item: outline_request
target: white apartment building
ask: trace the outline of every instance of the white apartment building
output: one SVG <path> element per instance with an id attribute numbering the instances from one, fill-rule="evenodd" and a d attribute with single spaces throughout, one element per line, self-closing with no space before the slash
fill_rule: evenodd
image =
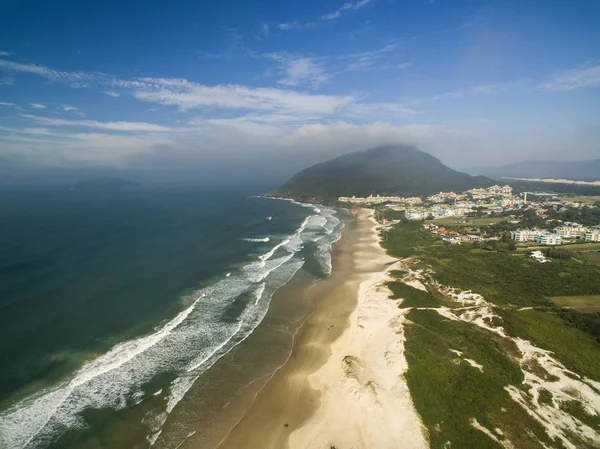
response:
<path id="1" fill-rule="evenodd" d="M 600 228 L 596 228 L 598 229 L 590 229 L 586 232 L 585 237 L 585 241 L 594 242 L 600 242 Z"/>
<path id="2" fill-rule="evenodd" d="M 531 241 L 535 242 L 541 236 L 545 233 L 544 231 L 526 230 L 520 230 L 518 231 L 511 231 L 511 238 L 518 242 L 527 242 Z"/>
<path id="3" fill-rule="evenodd" d="M 538 243 L 542 245 L 547 245 L 551 246 L 556 245 L 561 245 L 562 243 L 562 237 L 558 235 L 554 234 L 546 233 L 547 234 L 540 235 L 537 240 Z"/>
<path id="4" fill-rule="evenodd" d="M 560 226 L 555 229 L 555 233 L 563 238 L 586 238 L 587 228 L 579 226 Z"/>
<path id="5" fill-rule="evenodd" d="M 350 203 L 355 204 L 378 204 L 386 202 L 416 204 L 422 202 L 422 198 L 416 197 L 405 198 L 398 196 L 382 196 L 378 195 L 374 196 L 371 195 L 367 197 L 358 197 L 354 196 L 350 197 L 339 197 L 337 201 Z"/>
<path id="6" fill-rule="evenodd" d="M 424 210 L 406 210 L 405 213 L 405 217 L 409 220 L 422 220 L 426 219 L 429 214 L 429 212 Z"/>

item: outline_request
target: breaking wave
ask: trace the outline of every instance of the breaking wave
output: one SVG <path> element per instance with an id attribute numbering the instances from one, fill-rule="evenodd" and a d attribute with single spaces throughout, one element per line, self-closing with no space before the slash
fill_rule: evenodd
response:
<path id="1" fill-rule="evenodd" d="M 71 378 L 19 401 L 0 413 L 0 447 L 19 449 L 47 446 L 69 429 L 87 427 L 81 412 L 87 409 L 124 409 L 157 395 L 168 395 L 162 409 L 150 411 L 143 421 L 149 429 L 148 441 L 153 444 L 160 438 L 162 428 L 169 414 L 192 386 L 198 377 L 209 368 L 221 357 L 249 336 L 266 315 L 273 293 L 289 281 L 305 262 L 306 255 L 300 252 L 309 243 L 315 246 L 313 256 L 326 274 L 331 271 L 331 247 L 339 238 L 343 224 L 333 209 L 321 206 L 317 207 L 298 203 L 313 210 L 292 235 L 245 240 L 267 243 L 276 242 L 270 249 L 234 272 L 224 273 L 222 278 L 213 284 L 195 292 L 188 306 L 171 319 L 156 327 L 151 334 L 120 343 L 102 355 L 82 366 Z M 171 373 L 174 379 L 166 389 L 154 393 L 145 391 L 141 388 L 161 373 Z"/>

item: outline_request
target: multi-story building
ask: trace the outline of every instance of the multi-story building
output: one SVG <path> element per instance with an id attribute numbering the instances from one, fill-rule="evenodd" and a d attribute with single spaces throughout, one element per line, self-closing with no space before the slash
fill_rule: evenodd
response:
<path id="1" fill-rule="evenodd" d="M 555 233 L 563 238 L 585 238 L 587 232 L 587 228 L 580 226 L 560 226 L 555 229 Z"/>
<path id="2" fill-rule="evenodd" d="M 558 235 L 554 234 L 547 233 L 540 235 L 537 240 L 538 243 L 542 245 L 561 245 L 562 243 L 562 237 Z"/>
<path id="3" fill-rule="evenodd" d="M 544 231 L 534 230 L 520 230 L 516 231 L 511 231 L 511 238 L 518 242 L 522 242 L 537 241 L 538 238 L 545 233 Z"/>
<path id="4" fill-rule="evenodd" d="M 422 220 L 426 219 L 429 215 L 429 212 L 426 210 L 416 210 L 412 209 L 414 210 L 406 210 L 405 213 L 405 217 L 409 220 Z"/>
<path id="5" fill-rule="evenodd" d="M 597 228 L 593 229 L 588 229 L 588 230 L 585 235 L 585 241 L 594 242 L 600 242 L 600 228 Z"/>

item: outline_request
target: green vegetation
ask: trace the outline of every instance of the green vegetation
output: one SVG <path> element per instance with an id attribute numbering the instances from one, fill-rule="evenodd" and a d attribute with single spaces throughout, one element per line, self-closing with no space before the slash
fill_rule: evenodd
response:
<path id="1" fill-rule="evenodd" d="M 596 431 L 600 431 L 600 416 L 596 415 L 597 414 L 592 415 L 587 412 L 584 408 L 580 402 L 574 400 L 560 403 L 560 408 L 576 418 Z"/>
<path id="2" fill-rule="evenodd" d="M 496 428 L 502 429 L 503 436 L 498 435 L 499 439 L 507 438 L 518 448 L 539 448 L 541 442 L 550 447 L 559 447 L 547 437 L 540 425 L 510 398 L 504 387 L 508 385 L 522 385 L 523 373 L 515 362 L 506 354 L 502 343 L 497 336 L 470 324 L 444 319 L 436 311 L 412 309 L 407 316 L 411 323 L 405 329 L 406 338 L 405 353 L 409 367 L 406 376 L 415 407 L 429 430 L 431 448 L 444 448 L 448 440 L 453 448 L 499 448 L 498 444 L 471 425 L 471 419 L 477 419 L 478 423 L 494 433 Z M 483 372 L 464 361 L 462 357 L 474 360 L 483 366 Z M 450 350 L 461 351 L 461 357 Z"/>
<path id="3" fill-rule="evenodd" d="M 573 308 L 579 311 L 589 313 L 600 312 L 600 295 L 588 295 L 586 296 L 561 296 L 551 297 L 552 302 L 558 306 L 564 308 Z"/>
<path id="4" fill-rule="evenodd" d="M 426 292 L 413 287 L 402 282 L 395 281 L 387 283 L 392 293 L 394 298 L 402 298 L 403 300 L 399 306 L 400 308 L 421 307 L 436 308 L 445 305 L 440 294 L 436 292 L 436 294 L 428 291 Z"/>
<path id="5" fill-rule="evenodd" d="M 426 219 L 426 223 L 434 223 L 440 226 L 455 226 L 459 227 L 482 226 L 487 226 L 491 224 L 496 224 L 511 219 L 504 216 L 494 216 L 496 217 L 468 218 L 459 219 L 455 217 L 451 217 L 439 219 L 427 220 Z"/>
<path id="6" fill-rule="evenodd" d="M 436 158 L 411 146 L 382 146 L 373 149 L 346 154 L 332 160 L 314 165 L 300 172 L 272 194 L 295 198 L 331 201 L 341 196 L 366 196 L 376 193 L 383 195 L 427 195 L 444 191 L 462 191 L 475 187 L 490 186 L 494 183 L 486 177 L 475 177 L 455 171 L 444 165 Z"/>
<path id="7" fill-rule="evenodd" d="M 588 264 L 583 264 L 574 260 L 556 260 L 547 264 L 539 264 L 522 253 L 484 250 L 474 245 L 447 245 L 428 231 L 422 229 L 420 223 L 401 223 L 388 233 L 383 245 L 392 256 L 402 258 L 414 256 L 419 258 L 423 264 L 432 266 L 435 271 L 435 277 L 440 283 L 465 290 L 472 290 L 483 295 L 487 300 L 499 305 L 530 306 L 552 306 L 551 301 L 546 297 L 600 294 L 600 267 Z"/>
<path id="8" fill-rule="evenodd" d="M 542 387 L 539 391 L 538 403 L 542 404 L 550 406 L 554 406 L 553 397 L 552 393 L 551 393 L 547 390 L 543 388 Z"/>
<path id="9" fill-rule="evenodd" d="M 545 256 L 550 258 L 557 259 L 567 260 L 572 258 L 572 253 L 568 249 L 559 247 L 548 247 L 544 252 Z"/>
<path id="10" fill-rule="evenodd" d="M 598 381 L 600 381 L 600 345 L 592 336 L 579 329 L 569 326 L 560 316 L 540 310 L 527 310 L 519 311 L 500 309 L 497 313 L 503 318 L 503 325 L 508 334 L 530 340 L 540 347 L 554 352 L 554 356 L 558 359 L 570 370 Z"/>
<path id="11" fill-rule="evenodd" d="M 600 205 L 600 196 L 585 196 L 573 195 L 569 195 L 567 196 L 563 196 L 559 198 L 561 201 L 577 203 L 585 203 L 592 204 L 596 206 Z"/>
<path id="12" fill-rule="evenodd" d="M 577 252 L 576 255 L 577 259 L 581 260 L 585 263 L 595 264 L 596 265 L 600 265 L 600 252 L 598 251 L 585 251 L 587 252 L 580 251 L 582 252 Z"/>
<path id="13" fill-rule="evenodd" d="M 432 277 L 441 284 L 481 294 L 488 301 L 495 304 L 493 324 L 504 328 L 507 335 L 528 340 L 538 347 L 552 352 L 552 356 L 578 375 L 600 381 L 600 313 L 582 313 L 576 309 L 560 307 L 583 299 L 600 298 L 600 266 L 579 260 L 580 255 L 589 253 L 573 252 L 573 259 L 555 258 L 551 263 L 539 264 L 522 252 L 510 250 L 502 241 L 497 248 L 483 248 L 476 245 L 448 245 L 415 222 L 402 222 L 387 232 L 383 245 L 393 257 L 411 258 L 412 268 L 433 268 Z M 527 391 L 522 381 L 523 372 L 514 359 L 521 356 L 514 342 L 467 322 L 444 319 L 435 309 L 441 305 L 450 306 L 452 302 L 429 286 L 426 292 L 404 285 L 398 280 L 389 284 L 394 297 L 405 299 L 398 307 L 428 307 L 424 310 L 411 309 L 407 316 L 405 351 L 409 368 L 406 376 L 415 406 L 429 431 L 432 448 L 443 447 L 448 440 L 453 447 L 498 447 L 497 443 L 472 426 L 473 417 L 493 434 L 498 427 L 503 431 L 496 437 L 509 439 L 515 447 L 563 447 L 559 442 L 550 440 L 541 428 L 508 394 L 505 387 L 509 385 Z M 599 417 L 588 415 L 578 402 L 557 404 L 549 391 L 541 390 L 538 400 L 540 404 L 559 406 L 582 422 L 597 426 Z M 550 382 L 560 380 L 532 358 L 522 368 Z M 589 443 L 572 434 L 574 444 L 580 447 L 591 447 Z M 464 360 L 470 359 L 483 366 L 483 373 Z M 565 257 L 562 253 L 552 253 L 558 257 Z"/>

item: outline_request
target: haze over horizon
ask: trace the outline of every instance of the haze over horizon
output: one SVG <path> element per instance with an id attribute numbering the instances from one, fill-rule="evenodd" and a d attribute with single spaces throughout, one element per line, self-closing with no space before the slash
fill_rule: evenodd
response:
<path id="1" fill-rule="evenodd" d="M 100 3 L 62 2 L 13 2 L 0 6 L 0 167 L 52 166 L 160 170 L 191 170 L 212 177 L 282 179 L 308 165 L 352 151 L 390 143 L 414 144 L 456 170 L 530 160 L 586 160 L 600 157 L 600 38 L 600 2 L 499 1 L 391 0 L 196 3 L 187 1 L 170 4 L 158 1 L 117 3 L 112 0 Z"/>

